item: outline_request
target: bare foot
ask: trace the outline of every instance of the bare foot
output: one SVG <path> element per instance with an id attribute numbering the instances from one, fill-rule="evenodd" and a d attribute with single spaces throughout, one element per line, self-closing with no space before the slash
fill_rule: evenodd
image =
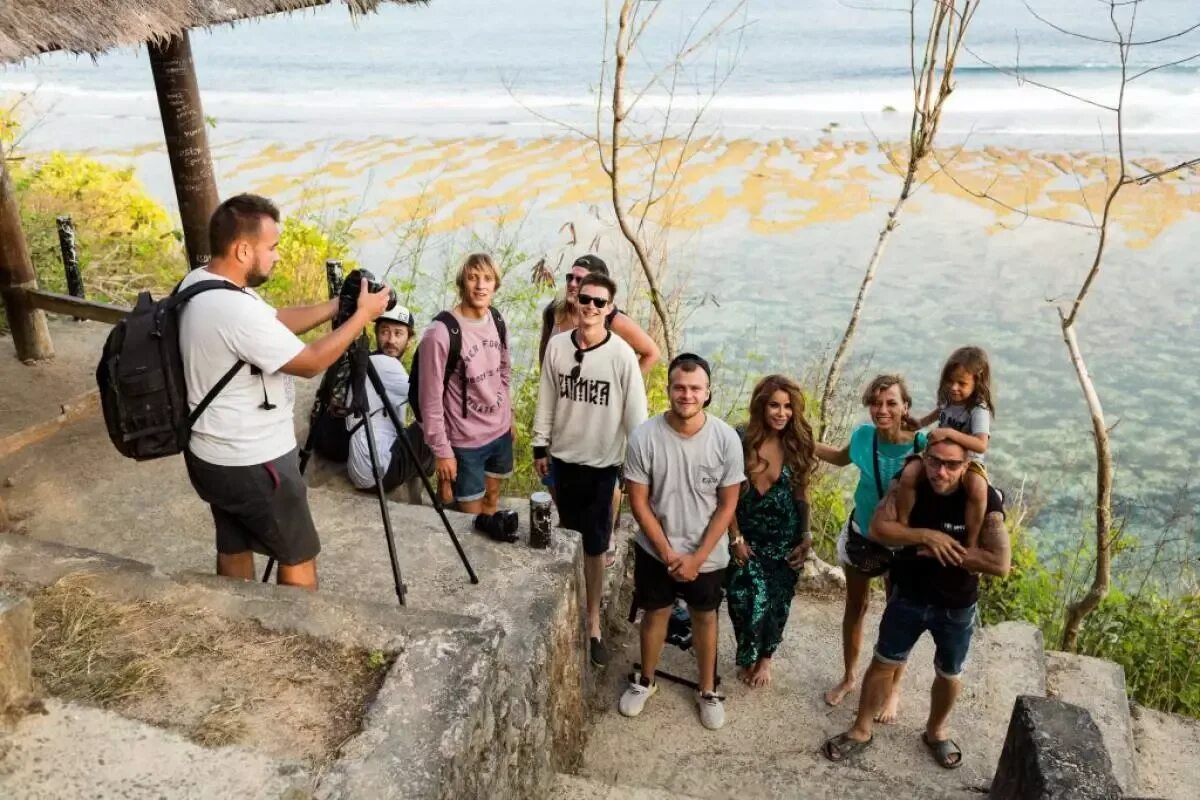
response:
<path id="1" fill-rule="evenodd" d="M 762 688 L 770 685 L 772 681 L 772 663 L 770 658 L 762 658 L 756 664 L 749 685 L 753 688 Z"/>
<path id="2" fill-rule="evenodd" d="M 899 694 L 897 690 L 890 693 L 882 709 L 874 718 L 875 721 L 882 724 L 895 724 L 898 718 Z"/>
<path id="3" fill-rule="evenodd" d="M 740 681 L 751 686 L 757 664 L 750 667 L 738 667 L 737 672 L 737 676 Z"/>
<path id="4" fill-rule="evenodd" d="M 856 687 L 856 682 L 853 677 L 844 678 L 839 684 L 825 692 L 825 702 L 831 706 L 838 706 L 842 702 L 846 695 L 853 691 Z"/>

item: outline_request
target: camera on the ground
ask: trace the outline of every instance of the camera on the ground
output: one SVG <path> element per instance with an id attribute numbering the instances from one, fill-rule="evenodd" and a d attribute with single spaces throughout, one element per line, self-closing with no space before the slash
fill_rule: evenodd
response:
<path id="1" fill-rule="evenodd" d="M 397 295 L 394 289 L 377 280 L 373 273 L 365 269 L 355 269 L 345 278 L 338 296 L 338 310 L 333 321 L 333 326 L 338 327 L 352 316 L 356 310 L 362 279 L 367 280 L 369 293 L 377 293 L 386 289 L 389 293 L 388 310 L 394 309 L 398 301 Z"/>

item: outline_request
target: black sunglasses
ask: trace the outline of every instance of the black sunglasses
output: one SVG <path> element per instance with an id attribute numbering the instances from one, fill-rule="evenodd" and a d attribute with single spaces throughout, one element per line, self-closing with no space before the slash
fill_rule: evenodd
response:
<path id="1" fill-rule="evenodd" d="M 576 347 L 574 357 L 576 363 L 569 373 L 571 380 L 578 380 L 581 372 L 581 366 L 585 351 Z"/>
<path id="2" fill-rule="evenodd" d="M 599 309 L 605 308 L 609 302 L 608 299 L 582 294 L 578 294 L 578 302 L 582 305 L 590 304 Z"/>

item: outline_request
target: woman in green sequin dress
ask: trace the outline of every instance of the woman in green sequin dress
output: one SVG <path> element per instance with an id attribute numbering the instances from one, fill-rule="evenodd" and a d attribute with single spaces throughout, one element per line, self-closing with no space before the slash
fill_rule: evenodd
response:
<path id="1" fill-rule="evenodd" d="M 797 580 L 797 571 L 804 562 L 809 548 L 807 486 L 815 464 L 814 441 L 811 428 L 804 417 L 803 397 L 798 384 L 782 375 L 772 375 L 762 379 L 752 392 L 749 421 L 742 434 L 747 475 L 732 528 L 731 562 L 727 575 L 728 610 L 737 640 L 738 677 L 753 688 L 768 685 L 771 680 L 771 661 L 781 642 Z"/>

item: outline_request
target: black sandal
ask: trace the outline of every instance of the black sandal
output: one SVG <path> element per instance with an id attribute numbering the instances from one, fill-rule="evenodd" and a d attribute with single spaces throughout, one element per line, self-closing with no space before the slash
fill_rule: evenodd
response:
<path id="1" fill-rule="evenodd" d="M 840 734 L 825 741 L 822 746 L 821 751 L 826 758 L 833 762 L 841 762 L 864 751 L 873 741 L 873 736 L 865 741 L 856 740 L 849 737 L 848 732 Z"/>
<path id="2" fill-rule="evenodd" d="M 927 733 L 923 732 L 921 737 L 923 742 L 939 766 L 948 770 L 960 768 L 963 761 L 963 754 L 961 748 L 951 739 L 936 741 L 929 739 Z"/>

